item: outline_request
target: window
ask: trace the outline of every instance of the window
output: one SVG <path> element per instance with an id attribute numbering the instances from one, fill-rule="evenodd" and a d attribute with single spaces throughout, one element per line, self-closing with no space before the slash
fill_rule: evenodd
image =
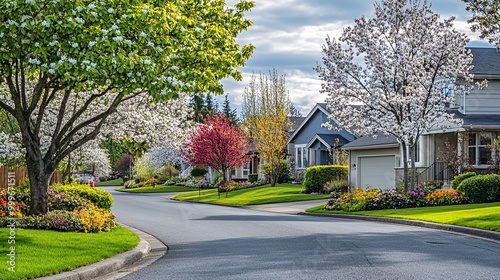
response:
<path id="1" fill-rule="evenodd" d="M 492 138 L 491 133 L 481 132 L 483 133 L 470 133 L 466 136 L 468 136 L 468 160 L 470 164 L 475 165 L 482 165 L 489 164 L 491 157 L 491 150 Z"/>
<path id="2" fill-rule="evenodd" d="M 296 145 L 295 148 L 295 155 L 296 161 L 295 165 L 297 169 L 302 169 L 307 167 L 308 165 L 308 149 L 304 147 L 306 146 L 304 145 Z"/>
<path id="3" fill-rule="evenodd" d="M 243 177 L 248 177 L 248 176 L 250 172 L 250 162 L 248 163 L 244 166 L 243 167 Z"/>
<path id="4" fill-rule="evenodd" d="M 415 164 L 420 163 L 421 159 L 421 144 L 422 138 L 419 138 L 416 143 L 415 158 Z M 410 147 L 408 147 L 407 152 L 407 156 L 408 162 L 411 162 L 410 153 Z"/>

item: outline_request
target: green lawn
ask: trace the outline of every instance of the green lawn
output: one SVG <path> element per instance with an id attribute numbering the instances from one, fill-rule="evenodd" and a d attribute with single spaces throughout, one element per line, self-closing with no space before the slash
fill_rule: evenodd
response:
<path id="1" fill-rule="evenodd" d="M 94 263 L 122 252 L 135 248 L 139 241 L 139 237 L 131 231 L 122 227 L 115 227 L 111 232 L 105 233 L 77 233 L 42 230 L 15 229 L 15 244 L 6 244 L 10 234 L 10 228 L 0 228 L 0 236 L 2 244 L 0 248 L 0 260 L 1 264 L 0 273 L 0 279 L 29 279 L 46 275 L 55 274 L 89 264 Z M 8 256 L 10 252 L 10 246 L 15 246 L 15 272 L 9 271 Z"/>
<path id="2" fill-rule="evenodd" d="M 257 187 L 233 191 L 229 193 L 227 199 L 225 193 L 221 193 L 220 200 L 218 197 L 217 189 L 203 190 L 200 197 L 197 192 L 184 193 L 176 195 L 173 199 L 186 201 L 203 202 L 231 205 L 254 205 L 274 203 L 300 201 L 322 199 L 332 197 L 329 195 L 321 195 L 301 194 L 303 187 L 302 185 L 292 184 L 279 184 L 274 187 L 268 185 Z"/>
<path id="3" fill-rule="evenodd" d="M 348 212 L 325 210 L 323 205 L 308 209 L 306 212 L 337 214 L 346 214 L 372 216 L 396 218 L 415 220 L 419 220 L 444 224 L 448 224 L 495 231 L 500 231 L 500 202 L 495 203 L 473 204 L 432 207 L 378 210 L 370 211 Z"/>
<path id="4" fill-rule="evenodd" d="M 198 188 L 189 187 L 181 186 L 172 186 L 160 185 L 156 185 L 156 187 L 155 188 L 151 187 L 129 188 L 128 188 L 123 187 L 116 190 L 118 191 L 136 193 L 160 193 L 179 192 L 183 192 L 198 191 Z"/>
<path id="5" fill-rule="evenodd" d="M 122 178 L 118 178 L 118 179 L 111 180 L 99 182 L 95 185 L 99 187 L 112 186 L 122 186 L 123 184 L 123 180 Z"/>

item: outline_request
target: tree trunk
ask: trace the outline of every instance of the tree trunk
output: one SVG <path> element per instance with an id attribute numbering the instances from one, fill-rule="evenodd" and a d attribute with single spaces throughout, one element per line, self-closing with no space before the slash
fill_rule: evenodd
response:
<path id="1" fill-rule="evenodd" d="M 30 214 L 33 215 L 38 215 L 47 213 L 48 209 L 48 197 L 47 190 L 48 192 L 49 181 L 53 171 L 48 171 L 45 164 L 42 159 L 34 159 L 31 157 L 27 157 L 27 164 L 28 174 L 30 182 L 30 195 L 31 199 Z"/>
<path id="2" fill-rule="evenodd" d="M 416 185 L 416 171 L 415 167 L 416 149 L 416 145 L 415 143 L 410 147 L 409 152 L 410 152 L 411 168 L 411 177 L 410 184 L 411 190 L 414 190 Z"/>
<path id="3" fill-rule="evenodd" d="M 404 186 L 404 190 L 405 194 L 409 192 L 408 175 L 408 161 L 407 150 L 408 148 L 406 142 L 402 142 L 402 146 L 403 162 L 403 173 Z"/>

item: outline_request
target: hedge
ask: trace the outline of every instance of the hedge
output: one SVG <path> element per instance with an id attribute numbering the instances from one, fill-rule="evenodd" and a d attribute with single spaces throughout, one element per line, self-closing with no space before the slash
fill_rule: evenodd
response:
<path id="1" fill-rule="evenodd" d="M 491 174 L 489 175 L 480 175 L 474 176 L 464 180 L 459 185 L 457 189 L 460 192 L 464 192 L 470 203 L 480 203 L 496 201 L 500 201 L 500 175 Z"/>
<path id="2" fill-rule="evenodd" d="M 348 173 L 348 167 L 340 165 L 321 165 L 317 166 L 314 166 L 307 168 L 304 178 L 304 185 L 306 193 L 318 192 L 322 192 L 324 187 L 326 183 L 331 181 L 335 179 L 347 179 Z"/>
<path id="3" fill-rule="evenodd" d="M 208 171 L 205 168 L 201 167 L 195 167 L 191 170 L 190 174 L 191 176 L 196 177 L 201 177 L 206 175 Z"/>
<path id="4" fill-rule="evenodd" d="M 94 203 L 97 207 L 109 210 L 111 209 L 113 203 L 113 199 L 112 195 L 108 192 L 97 188 L 86 185 L 55 185 L 54 188 L 58 190 L 62 191 L 68 194 L 77 194 L 81 197 L 89 200 Z"/>
<path id="5" fill-rule="evenodd" d="M 452 188 L 455 190 L 457 190 L 461 182 L 468 178 L 476 176 L 478 174 L 475 172 L 468 172 L 455 176 L 451 183 L 452 183 Z"/>
<path id="6" fill-rule="evenodd" d="M 258 174 L 254 173 L 250 174 L 248 176 L 248 181 L 251 182 L 256 182 L 258 179 Z"/>

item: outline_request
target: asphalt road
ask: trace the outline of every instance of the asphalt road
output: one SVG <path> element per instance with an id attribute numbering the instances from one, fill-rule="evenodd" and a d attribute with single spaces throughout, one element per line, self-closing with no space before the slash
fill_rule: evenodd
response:
<path id="1" fill-rule="evenodd" d="M 111 191 L 115 200 L 113 209 L 118 221 L 140 229 L 155 236 L 169 246 L 169 253 L 151 265 L 122 279 L 500 279 L 500 244 L 466 236 L 409 226 L 349 220 L 283 214 L 247 209 L 172 201 L 164 199 L 165 194 L 134 194 Z"/>

